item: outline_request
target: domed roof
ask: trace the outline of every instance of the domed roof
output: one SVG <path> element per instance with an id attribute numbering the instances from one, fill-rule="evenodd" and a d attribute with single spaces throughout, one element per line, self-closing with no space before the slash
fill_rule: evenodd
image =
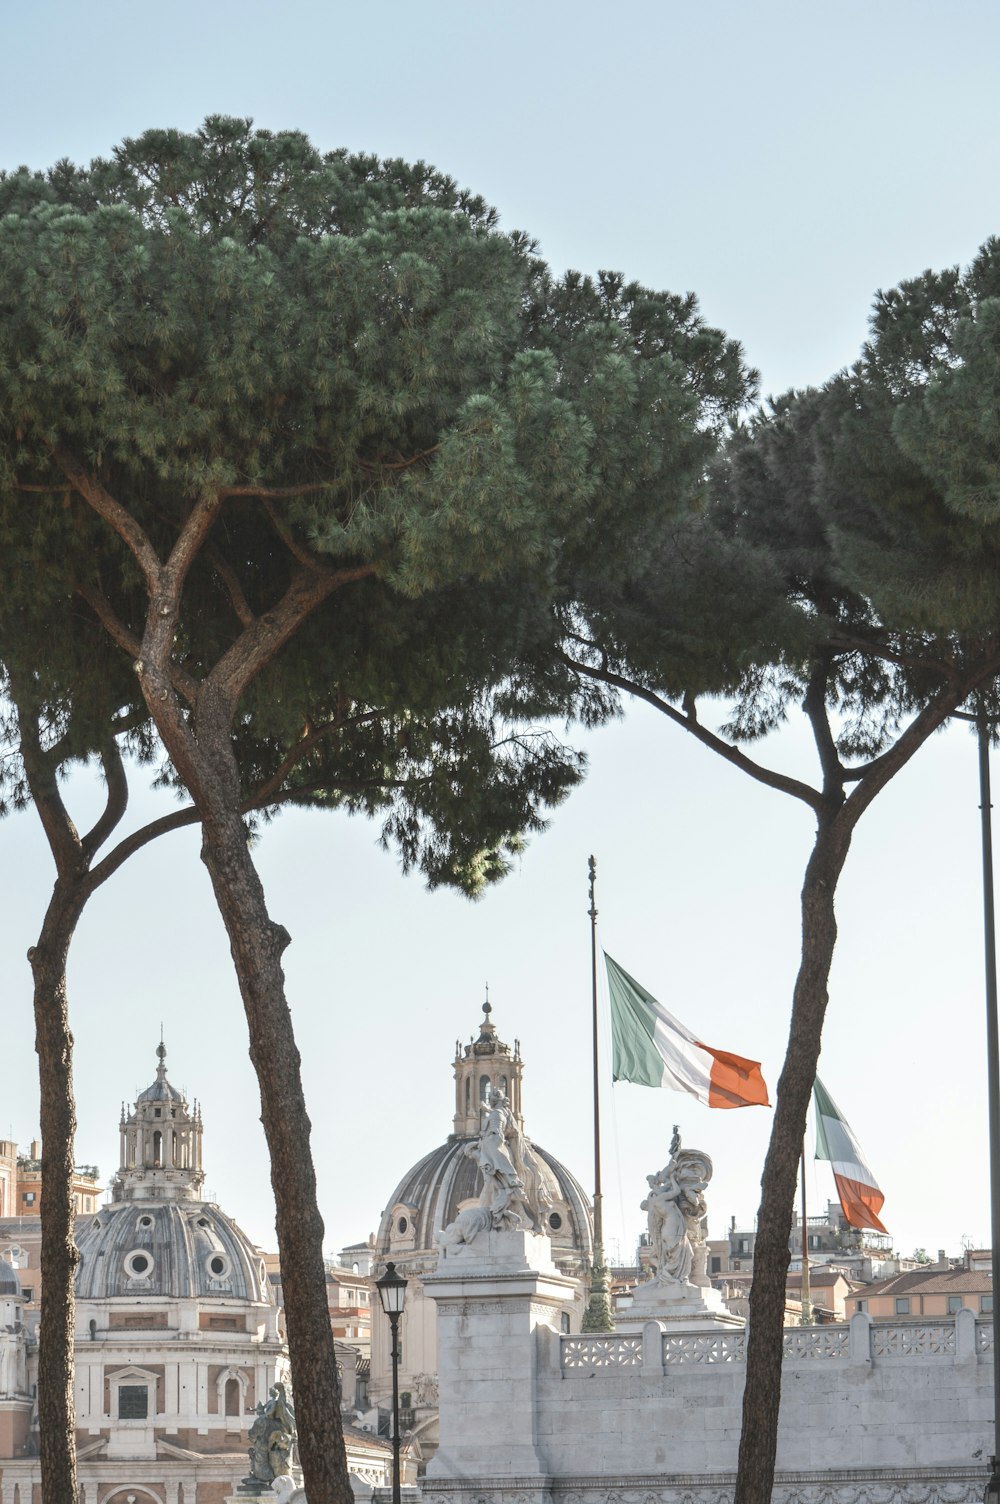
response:
<path id="1" fill-rule="evenodd" d="M 136 1097 L 136 1106 L 142 1103 L 159 1102 L 168 1102 L 178 1104 L 184 1103 L 184 1095 L 166 1079 L 166 1069 L 165 1064 L 166 1050 L 162 1040 L 156 1051 L 159 1061 L 156 1080 L 145 1090 Z"/>
<path id="2" fill-rule="evenodd" d="M 262 1259 L 245 1234 L 213 1204 L 190 1202 L 154 1203 L 130 1200 L 111 1203 L 77 1232 L 81 1260 L 76 1279 L 76 1294 L 81 1299 L 205 1296 L 271 1304 L 271 1294 Z"/>
<path id="3" fill-rule="evenodd" d="M 0 1257 L 0 1296 L 8 1296 L 20 1297 L 22 1292 L 20 1278 L 15 1268 L 5 1260 Z"/>
<path id="4" fill-rule="evenodd" d="M 478 1164 L 465 1152 L 472 1139 L 451 1136 L 448 1141 L 420 1160 L 399 1183 L 382 1217 L 377 1239 L 377 1250 L 383 1255 L 401 1244 L 417 1249 L 432 1250 L 437 1235 L 456 1218 L 462 1205 L 477 1198 L 482 1188 Z M 557 1265 L 575 1268 L 582 1262 L 589 1262 L 593 1249 L 588 1197 L 570 1171 L 550 1153 L 532 1141 L 531 1150 L 550 1171 L 555 1191 L 543 1231 L 549 1236 Z"/>
<path id="5" fill-rule="evenodd" d="M 478 1031 L 464 1047 L 457 1041 L 453 1067 L 455 1079 L 454 1131 L 446 1142 L 418 1161 L 399 1182 L 382 1216 L 377 1241 L 377 1253 L 403 1259 L 409 1265 L 425 1262 L 421 1255 L 435 1256 L 435 1237 L 454 1221 L 463 1205 L 478 1199 L 483 1187 L 478 1161 L 467 1152 L 480 1136 L 483 1109 L 492 1092 L 502 1096 L 519 1131 L 524 1133 L 521 1106 L 523 1064 L 517 1039 L 512 1048 L 498 1037 L 488 999 Z M 540 1163 L 545 1197 L 537 1207 L 541 1228 L 551 1240 L 553 1257 L 565 1274 L 580 1274 L 592 1258 L 592 1226 L 589 1200 L 572 1173 L 554 1156 L 529 1139 L 524 1144 Z"/>

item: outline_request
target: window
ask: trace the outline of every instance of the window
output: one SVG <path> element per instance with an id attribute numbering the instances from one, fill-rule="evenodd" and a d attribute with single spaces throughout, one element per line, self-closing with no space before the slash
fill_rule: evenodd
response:
<path id="1" fill-rule="evenodd" d="M 717 1274 L 721 1272 L 721 1257 L 717 1256 L 713 1256 L 711 1259 L 711 1264 L 710 1273 Z"/>
<path id="2" fill-rule="evenodd" d="M 981 1313 L 992 1313 L 993 1309 L 993 1298 L 992 1294 L 980 1296 L 979 1308 Z"/>
<path id="3" fill-rule="evenodd" d="M 895 1314 L 900 1315 L 905 1315 L 910 1313 L 910 1299 L 907 1297 L 897 1297 L 895 1300 Z"/>
<path id="4" fill-rule="evenodd" d="M 949 1295 L 947 1301 L 947 1307 L 949 1315 L 955 1313 L 963 1308 L 964 1303 L 962 1297 L 958 1295 Z"/>
<path id="5" fill-rule="evenodd" d="M 128 1254 L 124 1262 L 126 1273 L 130 1279 L 148 1280 L 152 1274 L 153 1264 L 151 1256 L 139 1248 Z"/>
<path id="6" fill-rule="evenodd" d="M 856 1302 L 856 1311 L 862 1313 L 868 1312 L 868 1304 L 867 1299 L 858 1299 Z"/>
<path id="7" fill-rule="evenodd" d="M 240 1386 L 237 1378 L 231 1378 L 226 1381 L 224 1399 L 225 1415 L 231 1417 L 241 1415 L 241 1403 Z"/>
<path id="8" fill-rule="evenodd" d="M 22 1295 L 25 1302 L 30 1303 L 33 1301 L 34 1295 L 33 1287 L 24 1286 L 22 1289 Z"/>
<path id="9" fill-rule="evenodd" d="M 23 1202 L 27 1204 L 34 1204 L 36 1197 L 36 1192 L 24 1192 L 22 1195 Z"/>
<path id="10" fill-rule="evenodd" d="M 118 1418 L 128 1420 L 147 1419 L 149 1394 L 147 1386 L 143 1385 L 121 1385 L 118 1391 Z"/>

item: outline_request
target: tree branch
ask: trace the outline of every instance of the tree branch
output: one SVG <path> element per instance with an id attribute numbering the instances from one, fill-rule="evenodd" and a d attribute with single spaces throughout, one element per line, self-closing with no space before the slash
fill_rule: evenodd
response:
<path id="1" fill-rule="evenodd" d="M 319 574 L 333 571 L 329 562 L 320 558 L 295 538 L 292 531 L 268 500 L 264 501 L 265 510 L 277 535 L 298 563 Z"/>
<path id="2" fill-rule="evenodd" d="M 378 719 L 383 712 L 376 710 L 352 717 L 338 717 L 308 732 L 289 752 L 273 776 L 260 786 L 255 797 L 258 803 L 269 803 L 268 796 L 279 791 L 285 779 L 294 766 L 315 746 L 334 732 L 370 723 Z"/>
<path id="3" fill-rule="evenodd" d="M 881 659 L 901 667 L 909 668 L 923 673 L 928 671 L 935 672 L 950 680 L 957 676 L 958 671 L 954 662 L 949 659 L 929 659 L 902 652 L 876 640 L 851 636 L 834 630 L 825 641 L 832 651 L 864 654 Z"/>
<path id="4" fill-rule="evenodd" d="M 738 749 L 701 725 L 693 715 L 686 715 L 652 691 L 608 669 L 600 669 L 574 660 L 563 652 L 559 655 L 571 669 L 597 681 L 603 682 L 651 705 L 728 762 L 761 783 L 798 799 L 818 813 L 823 809 L 823 796 L 809 785 L 753 761 Z"/>
<path id="5" fill-rule="evenodd" d="M 137 663 L 141 657 L 142 645 L 139 639 L 121 620 L 105 597 L 98 591 L 89 586 L 78 584 L 75 588 L 78 596 L 89 605 L 109 636 Z M 171 661 L 168 670 L 176 691 L 193 707 L 199 686 L 198 680 Z M 128 727 L 115 727 L 117 731 Z"/>
<path id="6" fill-rule="evenodd" d="M 113 738 L 100 754 L 107 785 L 107 795 L 104 810 L 90 831 L 82 840 L 82 851 L 88 865 L 104 843 L 123 818 L 127 808 L 129 795 L 127 778 L 121 754 L 116 742 Z"/>
<path id="7" fill-rule="evenodd" d="M 823 776 L 823 790 L 825 798 L 839 806 L 844 802 L 843 781 L 844 769 L 839 757 L 829 721 L 826 703 L 826 696 L 829 674 L 829 662 L 824 656 L 813 665 L 803 702 L 803 708 L 810 722 Z"/>
<path id="8" fill-rule="evenodd" d="M 222 692 L 230 715 L 247 685 L 273 658 L 316 607 L 341 586 L 374 575 L 380 567 L 375 562 L 319 575 L 304 567 L 295 574 L 285 594 L 277 605 L 256 619 L 239 637 L 213 667 L 203 683 Z"/>
<path id="9" fill-rule="evenodd" d="M 852 826 L 889 780 L 902 768 L 925 741 L 974 691 L 1000 674 L 1000 651 L 994 647 L 993 653 L 977 669 L 968 671 L 940 691 L 915 717 L 887 751 L 870 764 L 845 802 L 842 813 L 850 818 Z"/>
<path id="10" fill-rule="evenodd" d="M 267 499 L 284 499 L 298 497 L 333 488 L 339 483 L 332 480 L 282 487 L 269 487 L 250 485 L 223 487 L 217 493 L 220 500 L 239 497 L 249 497 Z"/>
<path id="11" fill-rule="evenodd" d="M 161 562 L 146 532 L 136 520 L 75 457 L 66 451 L 57 449 L 54 453 L 55 461 L 76 490 L 98 515 L 109 524 L 127 546 L 139 565 L 151 594 L 159 582 Z"/>
<path id="12" fill-rule="evenodd" d="M 59 791 L 57 776 L 58 764 L 43 749 L 40 741 L 37 717 L 27 711 L 18 675 L 7 668 L 17 720 L 21 755 L 29 788 L 53 856 L 59 877 L 86 866 L 79 834 Z"/>
<path id="13" fill-rule="evenodd" d="M 247 600 L 235 571 L 215 544 L 205 543 L 205 555 L 222 582 L 238 620 L 243 627 L 250 626 L 256 618 Z"/>

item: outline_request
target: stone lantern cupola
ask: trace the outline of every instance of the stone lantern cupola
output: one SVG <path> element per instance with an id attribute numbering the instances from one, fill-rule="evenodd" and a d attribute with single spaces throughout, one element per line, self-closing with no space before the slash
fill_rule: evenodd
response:
<path id="1" fill-rule="evenodd" d="M 190 1110 L 183 1094 L 167 1080 L 165 1061 L 166 1049 L 162 1042 L 157 1048 L 158 1063 L 155 1082 L 137 1097 L 133 1111 L 127 1116 L 123 1105 L 121 1121 L 121 1162 L 113 1190 L 113 1200 L 153 1200 L 162 1201 L 196 1199 L 204 1180 L 202 1165 L 202 1118 L 197 1102 Z"/>
<path id="2" fill-rule="evenodd" d="M 480 1131 L 480 1112 L 491 1089 L 504 1091 L 519 1127 L 523 1130 L 521 1099 L 522 1065 L 519 1040 L 515 1040 L 513 1048 L 499 1039 L 491 1018 L 492 1009 L 488 1000 L 483 1006 L 483 1019 L 478 1038 L 473 1037 L 464 1048 L 457 1040 L 454 1067 L 456 1088 L 454 1125 L 453 1134 L 460 1138 L 477 1137 Z"/>

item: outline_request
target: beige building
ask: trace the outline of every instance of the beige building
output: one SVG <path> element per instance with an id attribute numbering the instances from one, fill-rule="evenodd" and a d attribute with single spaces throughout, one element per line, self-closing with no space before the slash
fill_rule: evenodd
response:
<path id="1" fill-rule="evenodd" d="M 849 1316 L 858 1311 L 865 1312 L 876 1321 L 923 1320 L 955 1316 L 961 1310 L 969 1310 L 978 1315 L 987 1315 L 993 1311 L 993 1296 L 990 1253 L 982 1250 L 967 1252 L 961 1261 L 953 1264 L 942 1256 L 936 1264 L 897 1274 L 855 1291 L 846 1303 Z"/>
<path id="2" fill-rule="evenodd" d="M 76 1380 L 77 1450 L 82 1504 L 218 1504 L 233 1495 L 248 1470 L 248 1430 L 274 1382 L 288 1378 L 287 1355 L 263 1255 L 218 1205 L 203 1199 L 202 1114 L 169 1082 L 161 1043 L 155 1079 L 120 1122 L 120 1163 L 107 1205 L 78 1219 Z M 24 1299 L 26 1280 L 33 1275 L 26 1218 L 0 1223 L 0 1379 L 0 1504 L 33 1504 L 39 1484 L 37 1417 L 34 1388 L 37 1359 L 37 1318 Z M 371 1436 L 348 1434 L 349 1465 L 369 1483 L 386 1482 L 390 1450 Z M 29 1229 L 37 1241 L 38 1218 Z"/>

